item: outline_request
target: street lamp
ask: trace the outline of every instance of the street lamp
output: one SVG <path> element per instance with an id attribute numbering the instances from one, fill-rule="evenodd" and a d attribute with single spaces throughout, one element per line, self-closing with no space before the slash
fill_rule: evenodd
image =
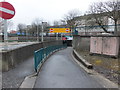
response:
<path id="1" fill-rule="evenodd" d="M 39 25 L 37 25 L 37 40 L 39 43 Z"/>
<path id="2" fill-rule="evenodd" d="M 44 28 L 44 26 L 47 25 L 47 22 L 42 22 L 42 30 L 41 41 L 42 43 L 44 41 L 43 36 L 44 32 L 43 34 Z"/>

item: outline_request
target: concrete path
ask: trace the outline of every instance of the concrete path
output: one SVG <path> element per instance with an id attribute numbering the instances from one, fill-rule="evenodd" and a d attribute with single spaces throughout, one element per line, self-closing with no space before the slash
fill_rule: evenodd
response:
<path id="1" fill-rule="evenodd" d="M 16 68 L 9 70 L 11 71 L 5 72 L 3 72 L 2 75 L 2 87 L 5 88 L 19 88 L 19 87 L 25 78 L 25 77 L 34 73 L 35 73 L 34 69 L 34 65 L 33 62 L 34 64 L 33 57 L 32 57 L 30 58 L 29 58 L 15 67 Z"/>
<path id="2" fill-rule="evenodd" d="M 68 48 L 63 50 L 62 50 L 58 52 L 57 52 L 48 59 L 43 66 L 37 78 L 34 88 L 103 88 L 100 84 L 87 73 L 81 68 L 76 63 L 73 59 L 71 55 L 72 52 L 72 48 Z"/>

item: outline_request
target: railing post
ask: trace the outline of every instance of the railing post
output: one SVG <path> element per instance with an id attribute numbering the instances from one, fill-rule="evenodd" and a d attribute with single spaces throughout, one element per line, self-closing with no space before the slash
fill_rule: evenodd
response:
<path id="1" fill-rule="evenodd" d="M 36 73 L 37 71 L 37 67 L 36 56 L 36 52 L 34 52 L 34 66 Z"/>

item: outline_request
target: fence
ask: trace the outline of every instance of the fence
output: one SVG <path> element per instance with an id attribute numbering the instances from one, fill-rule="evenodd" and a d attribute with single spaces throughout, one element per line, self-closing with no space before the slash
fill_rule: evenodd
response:
<path id="1" fill-rule="evenodd" d="M 61 49 L 62 48 L 66 48 L 67 46 L 65 43 L 64 45 L 60 45 L 50 46 L 43 48 L 40 49 L 34 52 L 34 67 L 36 72 L 37 72 L 40 66 L 46 57 L 47 57 L 55 51 Z"/>
<path id="2" fill-rule="evenodd" d="M 86 26 L 76 27 L 76 31 L 77 30 L 79 35 L 98 35 L 105 32 L 101 27 L 102 26 L 96 26 L 98 25 L 94 26 Z M 111 33 L 114 32 L 115 26 L 116 25 L 103 25 L 103 26 L 107 31 Z M 120 34 L 120 24 L 118 24 L 117 27 L 118 34 Z"/>

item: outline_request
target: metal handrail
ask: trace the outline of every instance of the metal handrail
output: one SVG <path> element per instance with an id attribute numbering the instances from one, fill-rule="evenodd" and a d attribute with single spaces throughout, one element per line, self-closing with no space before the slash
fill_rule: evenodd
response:
<path id="1" fill-rule="evenodd" d="M 55 51 L 61 49 L 62 48 L 66 48 L 67 46 L 65 43 L 64 45 L 60 45 L 50 46 L 43 48 L 40 49 L 34 52 L 34 68 L 37 73 L 38 70 L 41 63 L 42 65 L 43 60 Z"/>

